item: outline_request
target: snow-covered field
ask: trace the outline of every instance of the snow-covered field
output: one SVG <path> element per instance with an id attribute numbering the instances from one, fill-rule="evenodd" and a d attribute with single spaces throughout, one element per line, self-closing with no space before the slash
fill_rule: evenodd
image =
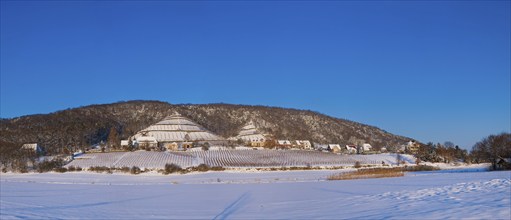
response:
<path id="1" fill-rule="evenodd" d="M 393 178 L 335 181 L 324 181 L 327 176 L 340 171 L 326 170 L 304 171 L 248 172 L 213 172 L 163 176 L 158 174 L 129 175 L 123 174 L 100 174 L 85 172 L 74 173 L 14 174 L 1 174 L 0 203 L 0 219 L 67 219 L 71 218 L 104 219 L 272 219 L 339 219 L 350 218 L 373 219 L 389 218 L 404 219 L 443 219 L 447 218 L 498 219 L 511 219 L 511 172 L 470 172 L 478 169 L 469 170 L 446 170 L 427 172 L 407 173 L 405 177 Z"/>
<path id="2" fill-rule="evenodd" d="M 220 166 L 228 168 L 237 167 L 281 167 L 304 166 L 353 166 L 356 160 L 363 164 L 381 164 L 383 160 L 387 164 L 396 164 L 396 154 L 352 155 L 343 155 L 314 151 L 292 150 L 215 150 L 201 151 L 171 152 L 156 152 L 144 151 L 126 152 L 94 153 L 84 154 L 75 158 L 67 167 L 72 166 L 84 168 L 95 166 L 118 167 L 116 168 L 137 166 L 141 168 L 158 169 L 163 169 L 166 164 L 174 163 L 184 168 L 204 164 L 211 166 Z M 414 164 L 415 158 L 410 155 L 400 155 L 404 162 Z"/>

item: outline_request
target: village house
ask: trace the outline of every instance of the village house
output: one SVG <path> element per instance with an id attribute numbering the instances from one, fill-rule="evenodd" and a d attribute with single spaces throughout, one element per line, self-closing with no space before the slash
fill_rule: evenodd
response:
<path id="1" fill-rule="evenodd" d="M 42 148 L 36 143 L 26 143 L 25 145 L 24 143 L 20 149 L 24 150 L 25 151 L 38 154 L 42 153 Z"/>
<path id="2" fill-rule="evenodd" d="M 291 142 L 288 140 L 277 140 L 276 146 L 282 148 L 291 148 L 292 146 Z"/>
<path id="3" fill-rule="evenodd" d="M 336 153 L 341 153 L 342 151 L 342 149 L 340 145 L 338 144 L 328 144 L 328 148 L 331 152 Z"/>
<path id="4" fill-rule="evenodd" d="M 370 144 L 366 143 L 365 142 L 362 146 L 362 151 L 364 152 L 368 152 L 372 150 L 372 146 Z"/>
<path id="5" fill-rule="evenodd" d="M 417 154 L 419 150 L 420 146 L 421 145 L 416 142 L 412 140 L 408 142 L 405 149 L 405 152 L 412 154 Z"/>
<path id="6" fill-rule="evenodd" d="M 345 150 L 346 150 L 348 154 L 356 154 L 357 152 L 357 146 L 355 145 L 347 145 L 345 146 Z"/>
<path id="7" fill-rule="evenodd" d="M 329 152 L 329 149 L 327 144 L 322 144 L 314 143 L 314 146 L 316 150 L 325 152 Z"/>
<path id="8" fill-rule="evenodd" d="M 138 136 L 135 141 L 135 145 L 140 148 L 147 149 L 155 148 L 158 146 L 158 142 L 156 141 L 155 137 L 149 136 Z"/>
<path id="9" fill-rule="evenodd" d="M 253 122 L 254 121 L 251 121 L 241 129 L 237 136 L 229 138 L 230 141 L 240 141 L 240 140 L 245 143 L 252 147 L 264 147 L 267 138 L 260 132 L 258 130 Z"/>
<path id="10" fill-rule="evenodd" d="M 120 148 L 125 148 L 129 147 L 129 140 L 121 140 L 120 146 L 122 147 Z"/>
<path id="11" fill-rule="evenodd" d="M 497 161 L 496 165 L 496 169 L 499 170 L 507 170 L 511 169 L 511 158 L 499 158 Z"/>
<path id="12" fill-rule="evenodd" d="M 295 145 L 299 148 L 307 150 L 312 150 L 312 145 L 310 141 L 306 140 L 296 140 L 295 143 L 296 143 Z"/>

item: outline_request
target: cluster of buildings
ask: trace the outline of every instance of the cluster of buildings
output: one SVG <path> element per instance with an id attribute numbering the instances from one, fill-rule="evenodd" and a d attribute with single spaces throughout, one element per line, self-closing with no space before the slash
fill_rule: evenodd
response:
<path id="1" fill-rule="evenodd" d="M 155 149 L 173 151 L 183 151 L 193 147 L 216 146 L 225 146 L 231 143 L 257 148 L 266 147 L 270 148 L 289 149 L 314 150 L 327 151 L 337 153 L 345 153 L 354 154 L 372 151 L 372 147 L 369 143 L 361 146 L 348 145 L 342 146 L 338 144 L 327 144 L 325 145 L 313 143 L 308 140 L 275 140 L 268 135 L 260 132 L 252 121 L 242 127 L 237 136 L 231 137 L 226 139 L 209 131 L 203 127 L 189 119 L 175 112 L 173 115 L 165 118 L 161 121 L 146 128 L 137 133 L 128 140 L 121 140 L 121 147 L 125 147 L 129 145 L 143 149 Z"/>
<path id="2" fill-rule="evenodd" d="M 226 145 L 227 140 L 209 131 L 198 124 L 185 117 L 184 117 L 177 113 L 173 115 L 165 118 L 161 121 L 148 127 L 148 128 L 141 130 L 128 140 L 121 141 L 121 147 L 131 144 L 136 147 L 147 149 L 161 148 L 171 151 L 182 150 L 186 150 L 193 147 L 208 145 Z"/>
<path id="3" fill-rule="evenodd" d="M 127 140 L 121 140 L 121 148 L 128 149 L 134 148 L 150 150 L 184 151 L 191 148 L 200 147 L 219 146 L 229 146 L 234 144 L 258 148 L 297 149 L 326 151 L 336 153 L 356 154 L 372 152 L 373 148 L 370 144 L 366 143 L 359 146 L 354 145 L 324 144 L 312 143 L 308 140 L 275 140 L 269 135 L 261 133 L 252 121 L 242 127 L 237 136 L 231 137 L 226 139 L 209 131 L 200 125 L 185 117 L 175 112 L 174 114 L 138 132 Z M 419 148 L 419 144 L 412 141 L 402 147 L 402 151 L 416 153 Z M 41 148 L 36 144 L 25 144 L 21 148 L 32 151 L 40 152 Z M 385 151 L 385 147 L 381 151 Z"/>

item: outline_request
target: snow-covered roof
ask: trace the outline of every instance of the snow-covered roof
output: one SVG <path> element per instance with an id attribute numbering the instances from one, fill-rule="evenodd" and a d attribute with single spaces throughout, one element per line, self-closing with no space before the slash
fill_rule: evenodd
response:
<path id="1" fill-rule="evenodd" d="M 346 145 L 346 149 L 356 149 L 356 146 L 354 145 Z"/>
<path id="2" fill-rule="evenodd" d="M 139 142 L 148 142 L 153 143 L 157 142 L 155 138 L 156 137 L 148 136 L 140 136 L 136 138 L 136 141 Z"/>
<path id="3" fill-rule="evenodd" d="M 21 148 L 21 149 L 26 150 L 30 150 L 36 152 L 37 152 L 41 150 L 38 145 L 37 143 L 26 143 L 28 144 L 23 144 Z"/>
<path id="4" fill-rule="evenodd" d="M 340 149 L 341 148 L 339 144 L 328 144 L 328 148 L 329 146 L 331 149 L 335 148 L 339 148 Z"/>
<path id="5" fill-rule="evenodd" d="M 288 140 L 279 140 L 276 142 L 280 145 L 291 145 L 291 142 Z"/>
<path id="6" fill-rule="evenodd" d="M 149 136 L 154 137 L 156 141 L 161 142 L 167 142 L 200 141 L 222 141 L 225 139 L 219 136 L 218 136 L 207 130 L 198 124 L 194 122 L 189 119 L 178 114 L 173 115 L 165 118 L 161 121 L 148 127 L 137 133 L 134 137 L 138 140 L 139 137 L 145 136 Z"/>
<path id="7" fill-rule="evenodd" d="M 309 146 L 311 145 L 310 141 L 306 140 L 297 140 L 295 141 L 297 145 L 302 145 Z"/>
<path id="8" fill-rule="evenodd" d="M 265 141 L 266 139 L 266 137 L 258 131 L 256 127 L 252 121 L 251 120 L 248 124 L 243 127 L 242 128 L 237 136 L 230 138 L 232 140 L 236 140 L 241 139 L 245 141 L 251 141 L 249 142 L 260 141 Z"/>
<path id="9" fill-rule="evenodd" d="M 362 144 L 364 145 L 362 146 L 364 151 L 369 151 L 373 148 L 372 147 L 370 144 L 364 143 L 366 144 Z"/>
<path id="10" fill-rule="evenodd" d="M 329 148 L 328 147 L 328 145 L 324 144 L 319 144 L 315 143 L 314 145 L 316 149 L 321 150 Z"/>

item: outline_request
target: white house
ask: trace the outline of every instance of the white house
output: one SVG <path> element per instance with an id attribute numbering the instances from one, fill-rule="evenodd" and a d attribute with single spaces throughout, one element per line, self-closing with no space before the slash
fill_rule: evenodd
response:
<path id="1" fill-rule="evenodd" d="M 339 144 L 328 144 L 328 149 L 334 153 L 340 153 L 342 149 L 341 148 Z"/>
<path id="2" fill-rule="evenodd" d="M 263 147 L 267 138 L 258 130 L 253 121 L 251 121 L 241 129 L 237 136 L 229 138 L 230 141 L 236 141 L 240 140 L 253 147 Z"/>
<path id="3" fill-rule="evenodd" d="M 314 146 L 316 150 L 323 151 L 328 151 L 328 145 L 324 144 L 322 144 L 314 143 Z"/>
<path id="4" fill-rule="evenodd" d="M 292 145 L 290 141 L 288 140 L 277 140 L 277 146 L 280 147 L 291 147 Z"/>
<path id="5" fill-rule="evenodd" d="M 120 146 L 123 147 L 128 147 L 129 145 L 129 140 L 121 140 L 121 142 Z"/>
<path id="6" fill-rule="evenodd" d="M 41 153 L 42 151 L 41 147 L 36 143 L 26 143 L 28 144 L 23 144 L 21 148 L 23 150 L 24 150 L 36 153 Z"/>
<path id="7" fill-rule="evenodd" d="M 157 147 L 158 143 L 155 138 L 156 137 L 150 136 L 138 136 L 140 137 L 136 137 L 135 141 L 138 146 L 141 147 L 149 147 L 149 148 L 153 147 Z"/>
<path id="8" fill-rule="evenodd" d="M 370 144 L 366 143 L 362 145 L 362 150 L 363 152 L 367 152 L 372 150 L 372 146 Z"/>
<path id="9" fill-rule="evenodd" d="M 357 152 L 357 147 L 354 145 L 346 145 L 345 147 L 346 151 L 350 154 L 356 154 Z"/>
<path id="10" fill-rule="evenodd" d="M 295 142 L 297 147 L 308 150 L 312 150 L 312 143 L 311 145 L 310 141 L 306 140 L 296 140 Z"/>

